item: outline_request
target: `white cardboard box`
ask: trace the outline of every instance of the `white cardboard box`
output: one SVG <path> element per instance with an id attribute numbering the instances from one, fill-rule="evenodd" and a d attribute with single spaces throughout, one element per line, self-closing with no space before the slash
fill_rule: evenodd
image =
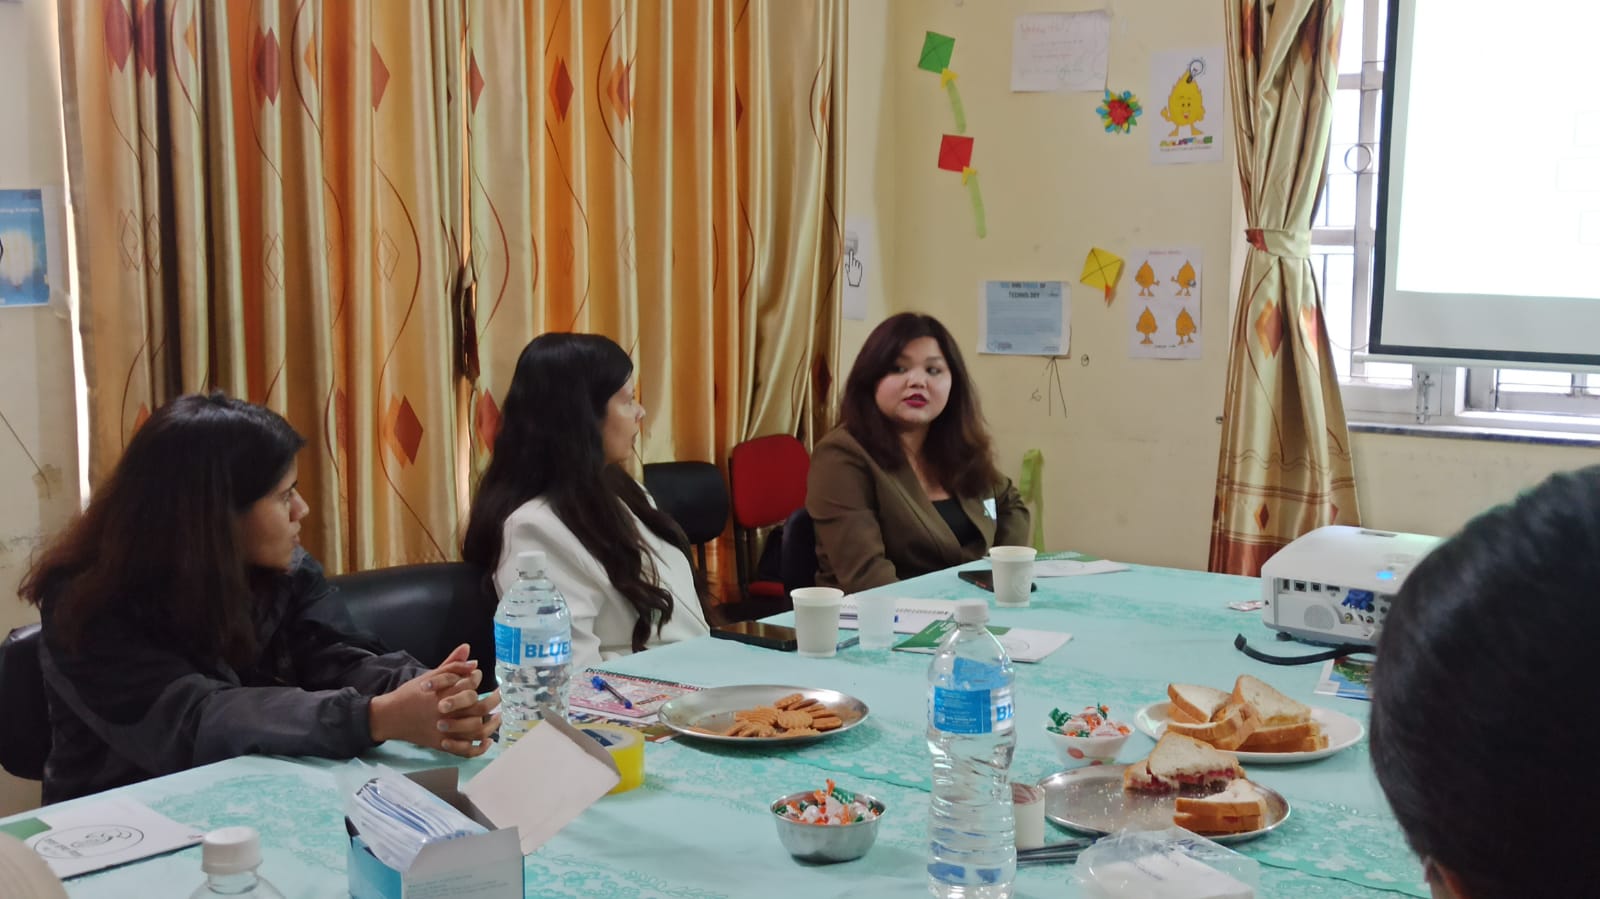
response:
<path id="1" fill-rule="evenodd" d="M 408 870 L 402 873 L 384 864 L 368 849 L 351 822 L 345 819 L 350 841 L 346 868 L 353 899 L 415 899 L 419 897 L 449 897 L 453 899 L 517 899 L 524 897 L 523 859 L 620 782 L 620 773 L 606 749 L 564 721 L 550 719 L 502 752 L 463 789 L 458 786 L 458 768 L 438 768 L 412 773 L 407 776 L 487 828 L 489 833 L 463 837 L 424 847 Z"/>

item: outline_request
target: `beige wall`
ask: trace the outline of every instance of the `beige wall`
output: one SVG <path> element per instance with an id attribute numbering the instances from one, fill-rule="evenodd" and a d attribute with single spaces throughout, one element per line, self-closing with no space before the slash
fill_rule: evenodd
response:
<path id="1" fill-rule="evenodd" d="M 0 397 L 0 411 L 16 434 L 0 427 L 0 481 L 6 501 L 0 505 L 0 633 L 37 616 L 13 597 L 40 535 L 53 532 L 69 519 L 79 502 L 70 320 L 65 289 L 59 289 L 48 307 L 0 309 L 0 378 L 9 386 Z M 0 121 L 8 123 L 9 137 L 0 143 L 0 188 L 62 187 L 65 180 L 61 131 L 55 4 L 39 0 L 0 4 L 0 70 L 9 89 L 0 92 Z M 38 801 L 37 783 L 19 781 L 0 772 L 0 815 L 35 806 Z M 52 270 L 51 284 L 64 284 Z"/>
<path id="2" fill-rule="evenodd" d="M 1223 44 L 1222 5 L 1184 0 L 1114 4 L 1109 86 L 1138 93 L 1146 110 L 1132 136 L 1105 135 L 1093 111 L 1101 97 L 1090 94 L 1013 94 L 1009 89 L 1011 22 L 1018 13 L 1102 8 L 1091 1 L 1044 5 L 1028 0 L 855 0 L 851 12 L 847 205 L 852 213 L 876 218 L 886 267 L 883 310 L 870 310 L 868 323 L 845 322 L 843 369 L 879 315 L 913 309 L 937 315 L 956 334 L 975 374 L 1004 470 L 1015 476 L 1024 450 L 1037 447 L 1045 454 L 1046 543 L 1136 562 L 1205 568 L 1227 361 L 1228 327 L 1242 251 L 1230 109 L 1211 120 L 1211 133 L 1227 134 L 1228 159 L 1215 164 L 1151 166 L 1145 131 L 1158 126 L 1163 96 L 1150 96 L 1150 56 L 1165 50 Z M 1477 510 L 1507 498 L 1552 471 L 1600 460 L 1594 449 L 1364 434 L 1352 438 L 1366 525 L 1447 534 Z M 1114 250 L 1177 244 L 1201 246 L 1207 266 L 1202 316 L 1204 355 L 1198 362 L 1129 360 L 1124 336 L 1132 273 L 1126 271 L 1112 306 L 1075 280 L 1091 245 Z M 1045 359 L 978 355 L 978 283 L 987 279 L 1064 280 L 1073 286 L 1071 358 L 1059 364 L 1067 415 L 1046 406 Z M 977 239 L 960 177 L 935 168 L 937 146 L 953 118 L 937 77 L 914 66 L 926 29 L 956 37 L 954 58 L 988 215 L 989 237 Z"/>

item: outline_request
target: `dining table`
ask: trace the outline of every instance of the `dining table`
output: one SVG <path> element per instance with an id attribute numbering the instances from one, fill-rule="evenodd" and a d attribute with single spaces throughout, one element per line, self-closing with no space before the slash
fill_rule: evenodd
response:
<path id="1" fill-rule="evenodd" d="M 631 791 L 603 797 L 525 859 L 525 895 L 604 897 L 885 897 L 927 895 L 931 763 L 927 740 L 928 654 L 853 646 L 823 660 L 707 636 L 605 661 L 605 671 L 710 687 L 764 684 L 835 690 L 862 701 L 870 712 L 857 726 L 811 742 L 741 745 L 682 736 L 646 745 L 646 780 Z M 1017 739 L 1011 781 L 1036 783 L 1064 769 L 1045 731 L 1050 712 L 1106 704 L 1115 720 L 1131 721 L 1137 709 L 1166 699 L 1168 683 L 1205 684 L 1228 691 L 1240 674 L 1253 674 L 1303 703 L 1367 721 L 1368 702 L 1316 693 L 1321 665 L 1274 666 L 1248 658 L 1234 648 L 1236 634 L 1260 644 L 1273 639 L 1259 612 L 1229 607 L 1262 598 L 1260 579 L 1140 565 L 1108 573 L 1038 578 L 1027 607 L 995 606 L 992 595 L 957 576 L 959 569 L 988 567 L 982 560 L 873 589 L 906 600 L 988 600 L 992 625 L 1068 633 L 1071 639 L 1039 662 L 1015 664 L 1014 704 Z M 1326 758 L 1291 764 L 1247 764 L 1249 778 L 1285 797 L 1291 813 L 1275 830 L 1229 847 L 1258 863 L 1258 896 L 1300 899 L 1430 895 L 1419 860 L 1408 847 L 1381 793 L 1365 738 Z M 261 833 L 263 875 L 290 899 L 347 896 L 347 839 L 340 789 L 349 760 L 245 756 L 147 780 L 72 803 L 126 796 L 199 831 L 248 824 Z M 780 844 L 770 804 L 779 796 L 822 787 L 827 780 L 885 803 L 875 843 L 862 859 L 834 864 L 798 863 Z M 72 897 L 186 896 L 203 881 L 198 846 L 67 880 Z M 360 761 L 406 771 L 455 765 L 466 782 L 500 750 L 469 760 L 392 742 L 367 753 Z M 1015 884 L 1017 897 L 1085 896 L 1074 862 L 1019 867 Z M 1136 730 L 1115 759 L 1129 763 L 1147 756 L 1155 741 Z M 1075 834 L 1048 823 L 1047 841 L 1066 840 Z M 1072 552 L 1040 557 L 1073 560 Z"/>

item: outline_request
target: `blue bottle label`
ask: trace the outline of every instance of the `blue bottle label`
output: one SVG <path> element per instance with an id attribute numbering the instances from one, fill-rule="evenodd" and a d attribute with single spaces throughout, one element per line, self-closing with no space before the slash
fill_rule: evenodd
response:
<path id="1" fill-rule="evenodd" d="M 495 655 L 497 662 L 510 665 L 516 665 L 520 663 L 521 651 L 521 628 L 495 621 L 494 625 Z"/>
<path id="2" fill-rule="evenodd" d="M 931 724 L 938 730 L 958 734 L 983 734 L 992 732 L 990 690 L 963 690 L 940 687 L 934 687 L 933 692 Z"/>

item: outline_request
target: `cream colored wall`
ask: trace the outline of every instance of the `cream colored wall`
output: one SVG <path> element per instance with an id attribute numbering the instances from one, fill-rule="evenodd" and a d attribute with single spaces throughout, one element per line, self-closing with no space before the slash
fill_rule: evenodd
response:
<path id="1" fill-rule="evenodd" d="M 0 309 L 0 377 L 8 386 L 0 398 L 0 411 L 16 434 L 0 428 L 0 482 L 6 501 L 0 505 L 0 633 L 38 616 L 13 597 L 39 536 L 59 529 L 78 507 L 79 493 L 69 314 L 65 291 L 59 291 L 49 307 Z M 7 123 L 11 133 L 0 145 L 0 188 L 61 187 L 65 182 L 58 73 L 55 3 L 42 0 L 0 4 L 0 70 L 9 89 L 0 92 L 0 120 Z M 38 805 L 38 785 L 0 773 L 0 815 Z"/>
<path id="2" fill-rule="evenodd" d="M 876 225 L 879 251 L 871 276 L 865 280 L 866 308 L 864 320 L 841 320 L 838 377 L 840 387 L 864 340 L 874 325 L 890 314 L 888 298 L 895 273 L 888 263 L 886 238 L 895 231 L 895 179 L 879 176 L 879 171 L 892 171 L 896 143 L 892 137 L 889 105 L 896 74 L 889 55 L 884 52 L 893 32 L 894 5 L 883 0 L 855 0 L 849 11 L 848 31 L 846 134 L 846 218 L 861 217 Z"/>
<path id="3" fill-rule="evenodd" d="M 1137 562 L 1203 569 L 1206 565 L 1230 324 L 1242 254 L 1230 109 L 1212 121 L 1211 133 L 1227 135 L 1228 158 L 1218 164 L 1151 166 L 1146 131 L 1158 126 L 1163 97 L 1150 95 L 1150 56 L 1167 50 L 1223 44 L 1222 5 L 1178 0 L 1114 1 L 1109 86 L 1138 93 L 1146 110 L 1132 136 L 1105 135 L 1093 111 L 1101 97 L 1090 94 L 1012 94 L 1009 89 L 1011 24 L 1017 13 L 1102 8 L 1102 3 L 1016 0 L 854 0 L 851 11 L 847 204 L 852 212 L 877 218 L 887 267 L 883 307 L 863 323 L 845 322 L 841 368 L 847 369 L 868 329 L 884 314 L 914 309 L 937 315 L 955 332 L 975 374 L 1004 470 L 1016 476 L 1023 451 L 1037 446 L 1045 454 L 1046 544 Z M 1553 471 L 1600 461 L 1593 449 L 1358 433 L 1352 440 L 1366 525 L 1442 535 Z M 1110 308 L 1077 280 L 1087 249 L 1096 245 L 1119 251 L 1171 244 L 1199 245 L 1206 257 L 1202 359 L 1194 362 L 1129 360 L 1124 338 L 1131 271 Z M 1064 280 L 1073 286 L 1071 359 L 1059 364 L 1067 414 L 1047 408 L 1043 358 L 978 356 L 978 282 L 987 279 Z M 927 29 L 956 37 L 954 58 L 988 214 L 989 237 L 979 240 L 959 177 L 935 167 L 939 137 L 951 128 L 951 111 L 936 76 L 914 67 Z"/>

